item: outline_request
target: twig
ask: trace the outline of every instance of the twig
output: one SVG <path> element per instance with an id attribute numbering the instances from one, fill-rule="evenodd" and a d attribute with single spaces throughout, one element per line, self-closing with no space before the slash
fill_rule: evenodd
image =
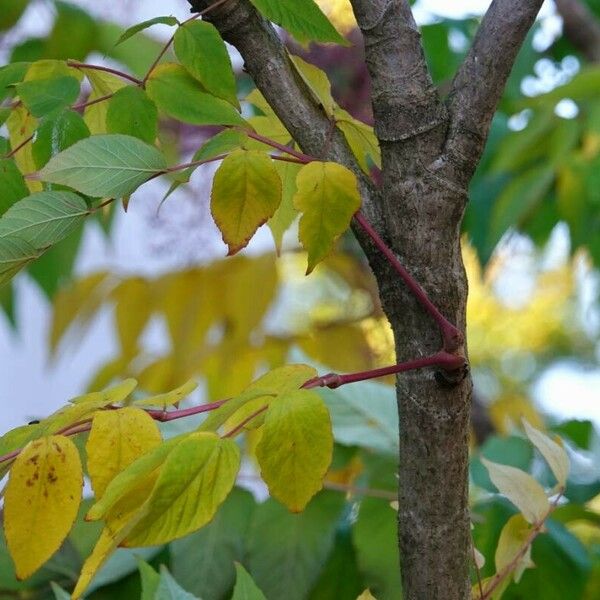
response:
<path id="1" fill-rule="evenodd" d="M 109 73 L 130 81 L 138 85 L 142 85 L 142 80 L 141 80 L 134 76 L 119 70 L 104 66 L 84 63 L 68 60 L 66 65 L 79 69 L 88 69 L 101 71 Z"/>

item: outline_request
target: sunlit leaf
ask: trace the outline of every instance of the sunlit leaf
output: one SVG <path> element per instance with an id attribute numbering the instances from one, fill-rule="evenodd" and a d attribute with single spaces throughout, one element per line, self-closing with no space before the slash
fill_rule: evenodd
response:
<path id="1" fill-rule="evenodd" d="M 155 406 L 163 408 L 179 403 L 196 389 L 198 385 L 197 382 L 192 379 L 175 389 L 166 393 L 134 401 L 135 406 Z"/>
<path id="2" fill-rule="evenodd" d="M 542 521 L 547 515 L 549 508 L 548 500 L 543 488 L 532 476 L 519 469 L 505 465 L 494 463 L 482 457 L 481 461 L 488 470 L 490 478 L 499 491 L 503 494 L 522 512 L 525 519 L 532 524 Z"/>
<path id="3" fill-rule="evenodd" d="M 159 445 L 161 441 L 161 436 L 156 422 L 143 410 L 131 406 L 117 410 L 103 411 L 96 413 L 93 419 L 92 426 L 86 445 L 88 471 L 96 498 L 101 498 L 107 486 L 114 477 L 142 455 Z"/>
<path id="4" fill-rule="evenodd" d="M 322 480 L 332 460 L 333 438 L 329 414 L 323 402 L 316 393 L 306 390 L 298 390 L 276 398 L 271 402 L 266 415 L 262 436 L 256 450 L 262 476 L 269 488 L 271 495 L 283 503 L 293 512 L 301 512 L 311 498 L 322 488 Z"/>
<path id="5" fill-rule="evenodd" d="M 346 168 L 336 163 L 315 161 L 302 167 L 297 177 L 297 190 L 294 200 L 295 209 L 302 213 L 299 226 L 299 238 L 308 253 L 308 263 L 307 274 L 330 253 L 337 238 L 348 229 L 352 216 L 360 207 L 361 201 L 355 176 Z"/>
<path id="6" fill-rule="evenodd" d="M 213 434 L 203 433 L 188 434 L 166 458 L 151 495 L 148 501 L 149 511 L 127 538 L 126 545 L 131 547 L 162 544 L 186 535 L 198 529 L 210 521 L 233 487 L 240 465 L 240 455 L 238 447 L 233 441 L 219 438 Z"/>
<path id="7" fill-rule="evenodd" d="M 557 480 L 560 487 L 565 487 L 569 472 L 569 458 L 567 452 L 562 446 L 540 431 L 529 424 L 527 420 L 523 418 L 522 421 L 525 431 L 529 439 L 539 451 L 545 459 Z"/>
<path id="8" fill-rule="evenodd" d="M 211 210 L 213 217 L 223 236 L 223 240 L 229 247 L 229 255 L 233 254 L 245 247 L 259 226 L 273 216 L 281 201 L 281 181 L 271 159 L 261 152 L 238 150 L 229 155 L 223 162 L 215 175 L 211 196 Z"/>
<path id="9" fill-rule="evenodd" d="M 16 566 L 17 577 L 23 580 L 32 574 L 55 553 L 69 532 L 77 515 L 83 483 L 81 464 L 76 446 L 67 437 L 53 436 L 31 442 L 19 455 L 11 469 L 5 495 L 4 512 L 4 526 L 9 549 Z"/>

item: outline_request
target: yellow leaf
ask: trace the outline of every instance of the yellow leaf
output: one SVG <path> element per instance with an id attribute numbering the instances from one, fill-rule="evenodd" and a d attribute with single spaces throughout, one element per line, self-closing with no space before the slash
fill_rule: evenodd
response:
<path id="1" fill-rule="evenodd" d="M 542 522 L 547 515 L 549 508 L 548 500 L 543 488 L 532 476 L 517 468 L 492 462 L 482 457 L 481 461 L 487 469 L 491 480 L 501 493 L 505 495 L 521 512 L 527 521 L 531 523 Z"/>
<path id="2" fill-rule="evenodd" d="M 201 431 L 215 431 L 235 414 L 235 421 L 230 420 L 228 424 L 232 427 L 243 420 L 258 408 L 257 403 L 261 402 L 267 405 L 276 397 L 299 389 L 303 383 L 317 375 L 316 370 L 312 367 L 302 364 L 296 364 L 277 368 L 263 375 L 246 387 L 240 395 L 231 399 L 208 416 L 201 426 Z M 244 407 L 251 402 L 254 409 L 249 411 Z"/>
<path id="3" fill-rule="evenodd" d="M 62 436 L 52 436 L 39 439 L 28 444 L 19 455 L 11 469 L 5 495 L 4 521 L 7 544 L 16 567 L 16 574 L 19 579 L 26 579 L 45 563 L 59 548 L 74 523 L 80 502 L 83 482 L 82 468 L 77 448 L 71 440 Z"/>
<path id="4" fill-rule="evenodd" d="M 76 322 L 80 327 L 87 324 L 97 311 L 104 298 L 103 293 L 108 274 L 104 272 L 99 272 L 79 279 L 72 284 L 59 290 L 53 301 L 52 324 L 50 334 L 50 348 L 54 353 L 68 328 Z"/>
<path id="5" fill-rule="evenodd" d="M 86 76 L 91 86 L 92 90 L 87 102 L 89 102 L 114 93 L 127 84 L 120 78 L 107 72 L 90 69 L 80 69 Z M 107 133 L 106 120 L 109 104 L 108 99 L 91 105 L 85 108 L 84 113 L 84 120 L 92 135 Z"/>
<path id="6" fill-rule="evenodd" d="M 531 530 L 522 515 L 518 514 L 512 516 L 502 529 L 495 554 L 495 563 L 496 571 L 499 572 L 513 563 L 524 545 Z M 524 555 L 515 562 L 511 570 L 514 574 L 514 581 L 518 582 L 524 570 L 535 566 L 531 559 L 531 545 L 529 545 Z"/>
<path id="7" fill-rule="evenodd" d="M 214 219 L 222 234 L 223 240 L 229 247 L 229 256 L 244 248 L 259 226 L 273 216 L 281 201 L 281 181 L 270 157 L 259 151 L 236 150 L 225 159 L 215 174 L 211 196 L 211 211 Z"/>
<path id="8" fill-rule="evenodd" d="M 294 197 L 294 207 L 302 213 L 299 225 L 299 235 L 301 243 L 308 253 L 308 265 L 307 274 L 330 253 L 337 238 L 348 229 L 352 217 L 360 207 L 361 201 L 355 176 L 348 169 L 336 163 L 315 161 L 304 166 L 297 175 L 297 191 Z"/>
<path id="9" fill-rule="evenodd" d="M 180 435 L 164 442 L 132 463 L 111 480 L 101 498 L 91 507 L 86 516 L 86 520 L 98 520 L 103 518 L 107 519 L 110 512 L 133 490 L 142 488 L 151 490 L 163 464 L 172 451 L 185 439 L 186 435 Z M 139 505 L 142 500 L 141 496 L 138 500 Z"/>
<path id="10" fill-rule="evenodd" d="M 134 401 L 135 406 L 155 406 L 163 408 L 179 403 L 196 389 L 198 385 L 192 378 L 182 385 L 166 393 L 141 399 Z"/>
<path id="11" fill-rule="evenodd" d="M 75 404 L 93 404 L 100 403 L 101 405 L 116 404 L 124 401 L 133 391 L 137 385 L 137 380 L 130 378 L 114 386 L 98 392 L 91 392 L 87 394 L 76 397 L 70 400 L 70 403 Z"/>
<path id="12" fill-rule="evenodd" d="M 314 392 L 306 390 L 296 390 L 279 397 L 272 401 L 266 414 L 262 437 L 256 449 L 256 453 L 263 479 L 267 483 L 271 495 L 288 507 L 293 512 L 301 512 L 310 500 L 322 487 L 324 477 L 332 461 L 333 438 L 329 413 L 321 398 Z"/>
<path id="13" fill-rule="evenodd" d="M 143 410 L 131 407 L 127 407 L 123 409 L 97 412 L 94 417 L 90 434 L 86 446 L 88 471 L 96 498 L 102 497 L 106 488 L 116 475 L 122 471 L 138 458 L 159 445 L 161 441 L 161 436 L 156 422 Z"/>
<path id="14" fill-rule="evenodd" d="M 332 116 L 336 107 L 336 104 L 331 95 L 331 85 L 326 73 L 314 65 L 307 62 L 298 56 L 292 55 L 290 57 L 300 75 L 304 80 L 308 88 L 312 93 L 316 101 L 321 104 L 328 115 Z"/>
<path id="15" fill-rule="evenodd" d="M 565 450 L 562 446 L 540 431 L 531 425 L 523 417 L 522 422 L 528 437 L 545 459 L 557 480 L 560 487 L 565 488 L 569 472 L 569 458 Z"/>
<path id="16" fill-rule="evenodd" d="M 127 504 L 122 503 L 119 511 L 120 519 L 113 519 L 103 530 L 91 554 L 86 560 L 81 570 L 80 576 L 72 593 L 72 599 L 77 600 L 81 597 L 103 564 L 142 518 L 147 514 L 148 508 L 147 504 L 140 503 L 138 498 L 127 498 Z"/>
<path id="17" fill-rule="evenodd" d="M 240 454 L 238 446 L 232 440 L 219 438 L 214 434 L 200 432 L 187 435 L 168 456 L 161 469 L 160 473 L 148 502 L 149 508 L 148 514 L 139 522 L 123 544 L 130 547 L 164 544 L 193 532 L 209 522 L 234 485 L 240 465 Z"/>
<path id="18" fill-rule="evenodd" d="M 496 430 L 503 434 L 508 435 L 515 431 L 518 427 L 521 417 L 526 417 L 529 422 L 537 426 L 543 426 L 543 421 L 530 399 L 523 395 L 509 392 L 510 393 L 503 394 L 490 405 L 489 410 L 489 416 Z"/>
<path id="19" fill-rule="evenodd" d="M 369 174 L 369 168 L 368 160 L 369 158 L 376 167 L 381 168 L 381 155 L 377 138 L 374 133 L 373 128 L 362 122 L 355 119 L 348 113 L 338 108 L 335 113 L 337 126 L 341 129 L 353 153 L 356 157 L 362 169 Z"/>
<path id="20" fill-rule="evenodd" d="M 273 236 L 277 253 L 279 255 L 281 251 L 281 247 L 284 234 L 298 216 L 293 204 L 293 198 L 296 192 L 296 178 L 300 169 L 300 165 L 288 162 L 277 162 L 276 168 L 280 176 L 282 184 L 282 199 L 280 205 L 273 215 L 267 223 Z"/>
<path id="21" fill-rule="evenodd" d="M 38 123 L 36 119 L 29 113 L 23 105 L 13 108 L 6 122 L 6 126 L 8 130 L 11 148 L 15 149 L 33 135 Z M 25 143 L 14 155 L 15 161 L 21 173 L 26 174 L 32 173 L 36 171 L 36 166 L 32 152 L 32 143 Z M 31 193 L 41 191 L 43 187 L 40 181 L 30 179 L 26 179 L 26 184 Z"/>
<path id="22" fill-rule="evenodd" d="M 251 117 L 247 121 L 252 127 L 256 133 L 270 139 L 280 143 L 286 145 L 293 139 L 287 130 L 279 120 L 270 116 L 259 116 Z M 248 138 L 244 142 L 243 147 L 248 150 L 258 150 L 264 152 L 271 152 L 274 150 L 272 146 L 252 138 Z"/>
<path id="23" fill-rule="evenodd" d="M 117 332 L 124 357 L 133 357 L 137 353 L 139 337 L 145 328 L 153 312 L 152 287 L 148 281 L 140 277 L 134 277 L 125 280 L 114 289 L 112 295 L 116 303 L 115 312 Z"/>
<path id="24" fill-rule="evenodd" d="M 369 589 L 365 589 L 357 598 L 357 600 L 376 600 L 376 599 L 372 594 Z"/>

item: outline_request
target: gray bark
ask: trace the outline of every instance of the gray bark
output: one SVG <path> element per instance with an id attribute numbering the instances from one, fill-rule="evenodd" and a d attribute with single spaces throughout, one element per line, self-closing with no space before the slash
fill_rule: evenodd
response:
<path id="1" fill-rule="evenodd" d="M 364 213 L 445 316 L 465 333 L 467 283 L 460 251 L 460 227 L 467 199 L 467 187 L 481 155 L 491 119 L 518 50 L 543 0 L 495 0 L 483 21 L 474 45 L 453 83 L 451 96 L 447 105 L 440 100 L 428 72 L 418 31 L 407 0 L 351 0 L 365 40 L 366 59 L 372 82 L 372 98 L 376 131 L 382 151 L 382 186 L 378 191 L 361 173 L 340 132 L 331 130 L 332 124 L 294 72 L 284 48 L 269 23 L 259 16 L 247 0 L 231 0 L 209 16 L 224 38 L 240 50 L 247 71 L 305 153 L 343 163 L 359 175 Z M 464 600 L 469 598 L 470 525 L 468 503 L 468 442 L 471 378 L 437 378 L 430 369 L 401 374 L 396 382 L 400 424 L 399 497 L 399 536 L 404 597 L 408 600 Z M 436 326 L 364 237 L 358 234 L 377 279 L 384 309 L 395 333 L 398 362 L 438 352 L 442 341 Z M 211 3 L 204 0 L 193 0 L 197 10 Z M 466 355 L 466 348 L 452 349 Z"/>

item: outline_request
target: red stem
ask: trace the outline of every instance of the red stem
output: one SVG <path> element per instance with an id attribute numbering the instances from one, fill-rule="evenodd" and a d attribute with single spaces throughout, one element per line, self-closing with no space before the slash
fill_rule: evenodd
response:
<path id="1" fill-rule="evenodd" d="M 458 328 L 446 319 L 435 305 L 429 298 L 426 293 L 420 285 L 404 267 L 393 252 L 380 237 L 373 227 L 368 221 L 362 212 L 358 211 L 354 216 L 355 220 L 367 234 L 376 246 L 384 255 L 393 268 L 400 276 L 417 300 L 432 317 L 435 321 L 440 329 L 443 338 L 444 350 L 450 352 L 454 352 L 460 348 L 464 342 L 464 337 Z"/>
<path id="2" fill-rule="evenodd" d="M 109 67 L 78 62 L 76 61 L 68 60 L 66 65 L 79 69 L 88 69 L 102 71 L 115 75 L 128 80 L 138 85 L 142 85 L 142 81 L 134 76 L 124 72 Z"/>
<path id="3" fill-rule="evenodd" d="M 71 108 L 74 110 L 80 110 L 109 99 L 113 97 L 114 93 L 110 93 L 103 96 L 90 100 L 72 105 Z"/>
<path id="4" fill-rule="evenodd" d="M 436 366 L 449 370 L 459 369 L 465 365 L 465 359 L 443 350 L 435 354 L 417 359 L 381 368 L 341 375 L 335 373 L 331 373 L 311 379 L 303 384 L 302 388 L 309 389 L 316 387 L 326 387 L 333 389 L 349 383 L 357 382 L 422 368 Z"/>
<path id="5" fill-rule="evenodd" d="M 268 406 L 264 406 L 259 409 L 250 415 L 242 421 L 235 427 L 227 433 L 222 436 L 225 438 L 229 438 L 234 436 L 243 429 L 245 425 L 263 412 L 267 410 Z"/>
<path id="6" fill-rule="evenodd" d="M 253 131 L 249 131 L 245 129 L 241 130 L 249 137 L 272 147 L 298 159 L 303 165 L 318 160 L 315 158 L 298 151 L 283 144 L 281 144 L 271 139 L 261 135 Z"/>
<path id="7" fill-rule="evenodd" d="M 16 153 L 30 142 L 33 140 L 34 134 L 32 134 L 32 135 L 25 139 L 13 149 L 2 158 L 9 158 L 13 157 Z"/>

